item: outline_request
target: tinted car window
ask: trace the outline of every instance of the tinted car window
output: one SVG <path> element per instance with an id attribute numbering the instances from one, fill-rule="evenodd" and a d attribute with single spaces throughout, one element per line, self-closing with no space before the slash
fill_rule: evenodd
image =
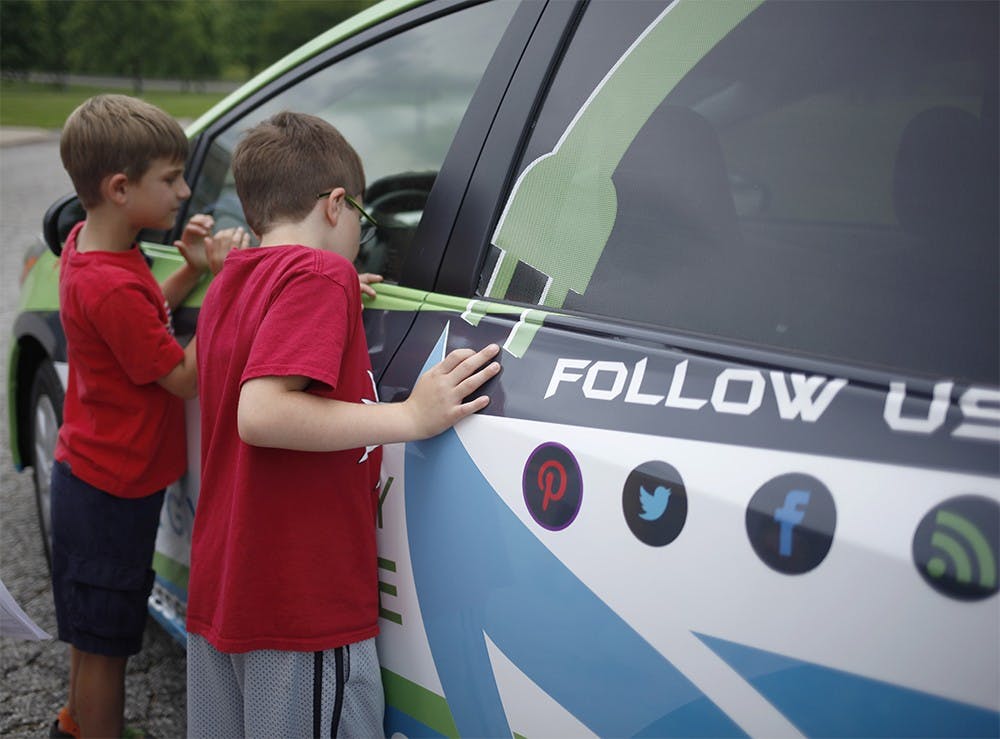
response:
<path id="1" fill-rule="evenodd" d="M 895 2 L 714 4 L 590 3 L 541 108 L 482 274 L 481 295 L 607 316 L 898 370 L 996 384 L 998 380 L 997 9 L 996 3 Z"/>
<path id="2" fill-rule="evenodd" d="M 193 212 L 211 210 L 220 226 L 245 225 L 230 171 L 231 152 L 244 131 L 282 109 L 317 114 L 335 125 L 358 151 L 363 160 L 368 185 L 364 206 L 385 228 L 363 249 L 358 268 L 382 273 L 389 281 L 397 280 L 405 253 L 422 215 L 424 203 L 464 112 L 517 3 L 509 1 L 480 4 L 433 20 L 370 46 L 313 74 L 268 100 L 216 137 L 208 153 L 193 195 Z"/>

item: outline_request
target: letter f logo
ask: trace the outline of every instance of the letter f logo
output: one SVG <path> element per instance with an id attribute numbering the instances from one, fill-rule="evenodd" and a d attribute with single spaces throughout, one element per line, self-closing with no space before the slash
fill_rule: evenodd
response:
<path id="1" fill-rule="evenodd" d="M 808 505 L 810 498 L 810 492 L 801 490 L 791 490 L 785 497 L 783 505 L 774 511 L 774 520 L 780 525 L 779 540 L 779 554 L 784 557 L 790 557 L 792 553 L 792 536 L 795 526 L 801 523 L 805 514 L 804 508 Z"/>

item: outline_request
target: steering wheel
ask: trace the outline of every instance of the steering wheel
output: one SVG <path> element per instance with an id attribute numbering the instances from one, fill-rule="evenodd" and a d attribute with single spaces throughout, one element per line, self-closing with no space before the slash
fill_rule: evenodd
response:
<path id="1" fill-rule="evenodd" d="M 362 246 L 356 264 L 359 271 L 382 274 L 387 281 L 394 282 L 398 281 L 405 258 L 413 238 L 419 219 L 401 219 L 400 215 L 406 213 L 422 214 L 436 173 L 410 173 L 381 179 L 370 187 L 365 207 L 379 225 L 375 239 Z"/>

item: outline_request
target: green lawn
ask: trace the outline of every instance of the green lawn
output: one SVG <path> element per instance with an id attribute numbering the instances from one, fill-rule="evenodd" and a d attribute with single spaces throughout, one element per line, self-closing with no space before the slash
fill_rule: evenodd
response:
<path id="1" fill-rule="evenodd" d="M 90 96 L 104 92 L 131 94 L 131 90 L 111 90 L 87 87 L 68 87 L 61 89 L 46 85 L 5 80 L 0 85 L 0 126 L 24 126 L 60 129 L 68 116 L 77 105 Z M 181 119 L 195 119 L 224 97 L 223 93 L 189 93 L 154 91 L 145 91 L 140 97 L 162 108 L 175 117 Z"/>

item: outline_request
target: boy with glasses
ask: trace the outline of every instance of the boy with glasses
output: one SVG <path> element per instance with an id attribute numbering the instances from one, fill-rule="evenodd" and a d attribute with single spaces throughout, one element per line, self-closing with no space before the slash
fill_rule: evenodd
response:
<path id="1" fill-rule="evenodd" d="M 315 116 L 284 112 L 250 129 L 233 152 L 233 175 L 249 226 L 260 238 L 260 247 L 232 252 L 206 296 L 198 321 L 202 428 L 202 479 L 193 535 L 188 606 L 188 734 L 193 737 L 373 736 L 382 734 L 384 702 L 374 638 L 379 630 L 375 529 L 382 444 L 429 438 L 487 405 L 487 397 L 462 401 L 498 373 L 498 346 L 454 351 L 419 379 L 406 402 L 378 404 L 362 321 L 359 278 L 353 266 L 362 232 L 364 175 L 358 154 L 332 125 Z"/>

